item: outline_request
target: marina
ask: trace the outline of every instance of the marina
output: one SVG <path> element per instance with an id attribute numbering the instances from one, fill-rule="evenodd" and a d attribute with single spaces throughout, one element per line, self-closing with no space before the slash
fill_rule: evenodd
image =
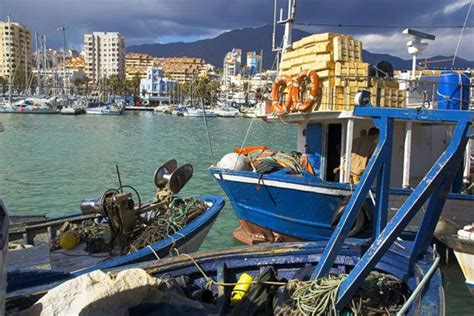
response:
<path id="1" fill-rule="evenodd" d="M 296 0 L 274 0 L 266 15 L 273 14 L 272 25 L 227 31 L 211 39 L 162 43 L 159 34 L 152 44 L 126 46 L 127 26 L 120 32 L 83 29 L 81 51 L 67 47 L 77 47 L 78 35 L 72 24 L 55 28 L 62 45 L 49 35 L 34 32 L 8 15 L 0 25 L 0 161 L 4 167 L 0 169 L 0 314 L 12 315 L 330 315 L 471 315 L 474 308 L 474 89 L 472 47 L 464 45 L 472 39 L 470 18 L 473 1 L 433 10 L 431 24 L 417 12 L 398 25 L 377 22 L 378 17 L 368 15 L 366 24 L 341 24 L 321 23 L 308 15 L 310 5 Z M 458 14 L 453 25 L 436 25 L 440 15 L 449 16 Z M 376 45 L 389 36 L 385 51 Z"/>

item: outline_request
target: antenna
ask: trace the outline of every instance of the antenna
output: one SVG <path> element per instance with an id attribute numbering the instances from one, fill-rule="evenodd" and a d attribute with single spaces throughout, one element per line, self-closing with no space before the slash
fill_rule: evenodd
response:
<path id="1" fill-rule="evenodd" d="M 422 39 L 429 40 L 436 40 L 434 35 L 423 32 L 409 28 L 406 28 L 402 33 L 411 37 L 412 40 L 407 42 L 407 46 L 409 54 L 412 55 L 412 70 L 411 79 L 414 80 L 416 71 L 416 64 L 417 56 L 421 54 L 428 46 L 428 42 L 422 41 Z"/>
<path id="2" fill-rule="evenodd" d="M 288 0 L 288 8 L 287 19 L 283 21 L 283 11 L 281 8 L 280 13 L 280 20 L 276 23 L 280 24 L 284 24 L 285 25 L 285 29 L 283 39 L 283 44 L 282 48 L 277 49 L 281 52 L 281 57 L 279 63 L 283 62 L 284 58 L 283 57 L 283 53 L 291 46 L 292 42 L 292 31 L 296 13 L 296 0 Z"/>

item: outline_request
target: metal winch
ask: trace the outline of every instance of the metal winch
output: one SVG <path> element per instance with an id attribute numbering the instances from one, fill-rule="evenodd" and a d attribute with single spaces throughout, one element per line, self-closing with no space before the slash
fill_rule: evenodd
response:
<path id="1" fill-rule="evenodd" d="M 118 166 L 116 166 L 120 187 L 116 189 L 107 190 L 101 197 L 83 200 L 80 207 L 83 214 L 98 214 L 102 215 L 108 219 L 114 235 L 120 234 L 123 235 L 129 235 L 134 229 L 141 213 L 150 210 L 153 206 L 153 202 L 141 206 L 140 196 L 136 189 L 131 186 L 126 185 L 122 185 Z M 155 171 L 154 177 L 154 181 L 158 191 L 162 191 L 166 190 L 172 192 L 172 194 L 178 193 L 192 177 L 193 171 L 192 165 L 186 164 L 178 168 L 176 160 L 172 159 L 167 162 Z M 132 192 L 124 192 L 124 189 L 129 189 L 134 192 L 138 199 L 138 205 L 134 202 Z"/>

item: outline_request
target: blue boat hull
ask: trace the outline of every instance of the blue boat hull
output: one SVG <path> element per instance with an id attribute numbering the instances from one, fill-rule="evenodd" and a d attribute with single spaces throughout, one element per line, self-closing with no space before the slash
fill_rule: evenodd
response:
<path id="1" fill-rule="evenodd" d="M 309 175 L 291 175 L 281 172 L 263 175 L 248 171 L 233 171 L 211 168 L 210 172 L 225 192 L 228 197 L 237 216 L 241 221 L 241 227 L 234 232 L 234 237 L 243 242 L 249 244 L 266 241 L 315 241 L 329 239 L 334 229 L 333 225 L 333 217 L 336 209 L 346 201 L 353 191 L 349 184 L 323 182 L 316 177 Z M 391 205 L 397 208 L 410 193 L 410 190 L 392 189 L 390 193 Z M 463 205 L 474 205 L 474 197 L 457 195 L 457 199 L 462 201 Z M 370 224 L 368 228 L 360 237 L 367 237 L 370 232 Z M 370 205 L 369 197 L 366 205 Z M 274 235 L 278 236 L 272 240 Z"/>
<path id="2" fill-rule="evenodd" d="M 148 261 L 166 257 L 175 249 L 184 253 L 190 253 L 198 250 L 199 246 L 201 245 L 224 205 L 224 199 L 221 197 L 206 195 L 199 198 L 203 201 L 211 205 L 209 209 L 182 229 L 174 234 L 154 244 L 127 255 L 107 260 L 83 269 L 69 273 L 62 271 L 21 270 L 11 271 L 8 272 L 8 291 L 11 291 L 45 282 L 49 277 L 61 275 L 66 276 L 76 276 L 96 270 L 101 269 L 101 270 L 119 267 L 124 265 Z"/>
<path id="3" fill-rule="evenodd" d="M 205 286 L 208 280 L 203 275 L 200 269 L 208 276 L 218 281 L 233 282 L 244 272 L 254 276 L 258 275 L 264 268 L 271 267 L 277 271 L 278 278 L 294 279 L 295 273 L 302 268 L 315 265 L 320 259 L 325 246 L 325 242 L 266 244 L 249 247 L 240 247 L 196 253 L 192 255 L 194 262 L 187 256 L 170 257 L 159 261 L 147 262 L 109 270 L 115 272 L 131 268 L 143 268 L 150 274 L 158 278 L 165 275 L 173 277 L 188 276 L 199 286 Z M 433 263 L 436 255 L 431 252 L 423 259 L 417 261 L 413 270 L 409 272 L 410 242 L 402 242 L 404 249 L 398 246 L 391 248 L 382 258 L 376 267 L 378 271 L 391 274 L 404 281 L 410 292 L 414 290 Z M 444 315 L 445 306 L 441 271 L 437 269 L 415 302 L 408 311 L 408 315 Z M 340 249 L 332 273 L 348 273 L 359 260 L 365 250 L 369 245 L 362 241 L 353 239 L 346 242 Z M 71 278 L 73 275 L 50 275 L 49 283 L 43 283 L 34 287 L 10 292 L 7 297 L 8 302 L 17 302 L 32 294 L 40 296 L 45 292 Z M 213 284 L 212 291 L 217 293 L 219 287 Z"/>

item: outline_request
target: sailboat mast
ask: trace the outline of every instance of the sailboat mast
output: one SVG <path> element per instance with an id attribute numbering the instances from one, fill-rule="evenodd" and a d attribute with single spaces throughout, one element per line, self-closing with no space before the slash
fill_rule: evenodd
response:
<path id="1" fill-rule="evenodd" d="M 11 104 L 12 86 L 12 76 L 13 72 L 12 61 L 12 39 L 13 37 L 11 23 L 10 16 L 8 13 L 7 18 L 7 23 L 9 32 L 8 43 L 8 51 L 9 61 L 8 65 L 9 69 L 9 81 L 8 86 L 9 86 L 8 90 L 9 100 L 9 104 Z"/>
<path id="2" fill-rule="evenodd" d="M 28 51 L 26 45 L 25 48 L 25 93 L 28 93 L 29 86 L 28 69 Z"/>
<path id="3" fill-rule="evenodd" d="M 39 95 L 40 93 L 40 74 L 39 61 L 38 56 L 39 58 L 38 40 L 38 34 L 39 33 L 35 32 L 35 50 L 36 52 L 35 61 L 37 81 L 36 95 Z"/>
<path id="4" fill-rule="evenodd" d="M 44 35 L 42 36 L 43 40 L 43 65 L 44 77 L 47 78 L 47 67 L 48 69 L 47 60 L 47 54 L 46 50 L 47 44 L 47 39 L 46 35 Z M 44 91 L 47 92 L 47 83 L 45 80 L 44 85 Z"/>
<path id="5" fill-rule="evenodd" d="M 63 70 L 63 94 L 66 95 L 67 95 L 67 89 L 66 70 L 66 39 L 65 26 L 63 25 L 56 30 L 61 31 L 62 31 L 63 39 Z"/>

